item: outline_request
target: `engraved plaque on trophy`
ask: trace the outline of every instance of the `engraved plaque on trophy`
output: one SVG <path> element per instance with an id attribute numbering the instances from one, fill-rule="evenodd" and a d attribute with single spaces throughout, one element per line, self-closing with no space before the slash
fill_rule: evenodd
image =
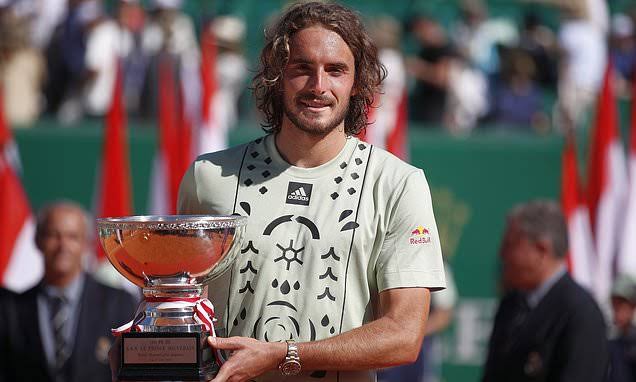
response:
<path id="1" fill-rule="evenodd" d="M 121 335 L 121 358 L 119 380 L 191 380 L 200 381 L 212 379 L 223 361 L 223 353 L 209 347 L 206 340 L 209 335 L 215 336 L 214 319 L 214 310 L 210 301 L 202 297 L 203 284 L 219 276 L 229 268 L 240 250 L 240 243 L 248 218 L 237 216 L 175 215 L 171 216 L 135 216 L 97 219 L 97 227 L 100 241 L 108 259 L 118 272 L 135 284 L 143 288 L 144 299 L 140 304 L 132 321 L 113 331 L 115 335 Z"/>

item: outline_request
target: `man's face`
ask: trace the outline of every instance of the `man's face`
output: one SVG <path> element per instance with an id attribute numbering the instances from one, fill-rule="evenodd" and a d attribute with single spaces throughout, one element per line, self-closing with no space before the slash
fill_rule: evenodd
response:
<path id="1" fill-rule="evenodd" d="M 82 255 L 85 250 L 87 242 L 86 235 L 86 229 L 83 215 L 79 211 L 72 208 L 58 207 L 51 210 L 42 230 L 37 239 L 37 245 L 44 257 L 45 269 L 45 276 L 48 281 L 54 283 L 67 281 L 75 277 L 81 270 Z"/>
<path id="2" fill-rule="evenodd" d="M 288 63 L 283 72 L 282 84 L 283 90 L 283 105 L 285 117 L 283 121 L 283 128 L 292 124 L 302 131 L 314 135 L 325 135 L 333 131 L 336 127 L 343 126 L 353 88 L 355 75 L 355 62 L 352 52 L 344 40 L 337 33 L 318 25 L 299 30 L 290 40 L 290 55 Z"/>
<path id="3" fill-rule="evenodd" d="M 622 297 L 612 296 L 611 301 L 612 305 L 613 315 L 614 322 L 617 328 L 622 331 L 626 331 L 630 326 L 635 313 L 636 306 L 628 300 Z"/>
<path id="4" fill-rule="evenodd" d="M 527 239 L 515 223 L 512 223 L 507 229 L 505 233 L 500 251 L 500 255 L 503 265 L 503 269 L 504 283 L 506 287 L 525 291 L 532 290 L 540 284 L 543 255 L 535 243 Z"/>

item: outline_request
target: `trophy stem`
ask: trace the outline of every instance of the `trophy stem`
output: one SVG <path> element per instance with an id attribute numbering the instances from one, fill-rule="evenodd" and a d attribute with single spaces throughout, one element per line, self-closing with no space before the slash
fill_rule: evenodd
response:
<path id="1" fill-rule="evenodd" d="M 201 296 L 203 288 L 199 285 L 155 285 L 151 286 L 145 286 L 142 290 L 145 298 L 195 298 Z"/>

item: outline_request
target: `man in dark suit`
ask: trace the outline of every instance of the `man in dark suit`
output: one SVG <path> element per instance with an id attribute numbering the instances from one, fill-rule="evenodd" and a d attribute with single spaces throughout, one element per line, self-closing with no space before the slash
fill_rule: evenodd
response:
<path id="1" fill-rule="evenodd" d="M 13 302 L 16 294 L 9 290 L 8 289 L 0 288 L 0 354 L 4 355 L 9 353 L 9 339 L 8 332 L 9 322 L 14 322 L 13 318 L 14 308 Z M 10 366 L 6 360 L 0 360 L 0 382 L 3 382 L 7 380 L 8 371 L 10 370 Z"/>
<path id="2" fill-rule="evenodd" d="M 36 243 L 44 258 L 45 270 L 44 277 L 38 285 L 14 298 L 13 319 L 6 323 L 7 338 L 6 367 L 4 379 L 8 380 L 33 381 L 111 381 L 111 375 L 108 360 L 108 352 L 113 341 L 110 329 L 118 326 L 131 319 L 135 306 L 134 299 L 128 293 L 103 285 L 84 272 L 82 266 L 82 257 L 89 245 L 87 217 L 81 207 L 71 202 L 59 202 L 44 208 L 39 215 L 36 233 Z"/>
<path id="3" fill-rule="evenodd" d="M 515 207 L 509 214 L 500 255 L 502 260 L 504 286 L 508 292 L 502 299 L 496 315 L 482 382 L 538 381 L 555 382 L 603 381 L 607 375 L 608 355 L 605 326 L 602 314 L 592 297 L 567 274 L 565 259 L 568 246 L 566 224 L 558 204 L 548 201 L 535 201 Z"/>

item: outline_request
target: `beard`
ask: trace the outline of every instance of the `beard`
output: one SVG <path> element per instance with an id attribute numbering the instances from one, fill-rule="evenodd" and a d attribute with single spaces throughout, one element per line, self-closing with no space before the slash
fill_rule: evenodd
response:
<path id="1" fill-rule="evenodd" d="M 303 100 L 309 101 L 316 100 L 331 105 L 335 102 L 329 97 L 316 96 L 309 94 L 299 94 L 290 102 L 285 99 L 283 101 L 283 111 L 285 115 L 297 128 L 306 133 L 317 136 L 326 135 L 331 132 L 345 120 L 349 107 L 349 99 L 343 104 L 332 110 L 330 115 L 324 117 L 322 113 L 316 114 L 302 109 L 302 106 L 298 107 L 297 105 L 302 105 Z"/>

